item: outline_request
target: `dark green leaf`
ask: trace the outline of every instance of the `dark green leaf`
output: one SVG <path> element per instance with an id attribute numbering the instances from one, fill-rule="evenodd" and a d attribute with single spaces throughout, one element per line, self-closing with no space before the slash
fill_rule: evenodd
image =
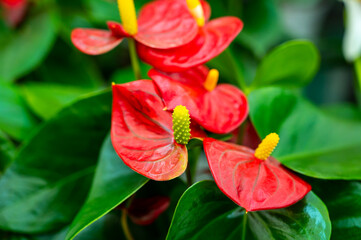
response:
<path id="1" fill-rule="evenodd" d="M 279 41 L 282 37 L 282 28 L 280 18 L 275 4 L 273 0 L 254 0 L 250 1 L 243 1 L 243 16 L 238 15 L 244 22 L 244 28 L 235 40 L 251 49 L 256 56 L 261 57 L 267 52 L 270 47 Z M 238 5 L 241 3 L 233 1 Z M 234 4 L 229 7 L 233 8 Z"/>
<path id="2" fill-rule="evenodd" d="M 303 86 L 310 82 L 318 69 L 320 62 L 320 58 L 318 50 L 311 42 L 307 41 L 296 40 L 294 41 L 290 41 L 283 44 L 274 49 L 267 55 L 263 59 L 258 69 L 252 86 L 257 87 L 269 85 L 278 85 L 297 86 L 295 87 Z"/>
<path id="3" fill-rule="evenodd" d="M 312 177 L 328 179 L 361 179 L 361 123 L 337 118 L 323 112 L 302 98 L 287 90 L 272 87 L 256 90 L 249 95 L 250 113 L 251 118 L 254 125 L 259 134 L 262 138 L 271 132 L 275 132 L 279 134 L 281 139 L 273 155 L 285 165 L 293 170 Z"/>
<path id="4" fill-rule="evenodd" d="M 50 49 L 51 46 L 54 41 L 56 34 L 54 23 L 50 12 L 40 12 L 30 17 L 21 29 L 8 38 L 6 42 L 0 45 L 0 77 L 7 81 L 13 81 L 22 76 L 30 71 L 40 63 Z"/>
<path id="5" fill-rule="evenodd" d="M 210 240 L 240 240 L 244 229 L 246 229 L 246 240 L 284 239 L 291 240 L 314 239 L 323 240 L 330 239 L 331 225 L 326 207 L 322 202 L 315 194 L 311 192 L 302 200 L 296 204 L 287 208 L 272 210 L 253 212 L 248 212 L 245 216 L 245 210 L 236 205 L 221 192 L 213 181 L 204 181 L 195 184 L 184 193 L 179 202 L 170 228 L 168 234 L 167 239 L 176 240 L 178 239 L 197 240 L 205 239 Z"/>
<path id="6" fill-rule="evenodd" d="M 76 49 L 73 45 L 69 46 L 65 41 L 57 40 L 54 48 L 44 62 L 34 73 L 33 80 L 39 80 L 46 82 L 56 83 L 91 89 L 98 89 L 101 85 L 103 81 L 101 74 L 96 64 L 93 62 L 94 58 L 93 56 L 88 56 Z"/>
<path id="7" fill-rule="evenodd" d="M 87 196 L 101 144 L 110 128 L 111 100 L 111 93 L 108 91 L 81 99 L 63 110 L 43 125 L 36 134 L 23 145 L 15 160 L 7 170 L 0 180 L 0 228 L 6 230 L 33 233 L 53 230 L 68 224 L 73 218 Z"/>
<path id="8" fill-rule="evenodd" d="M 63 107 L 71 102 L 81 95 L 87 93 L 89 93 L 90 89 L 83 88 L 49 83 L 44 83 L 28 82 L 22 86 L 22 90 L 24 97 L 29 105 L 36 114 L 42 118 L 47 119 L 51 117 L 56 113 Z"/>
<path id="9" fill-rule="evenodd" d="M 36 125 L 36 120 L 33 115 L 31 115 L 21 97 L 15 87 L 0 82 L 0 129 L 12 137 L 18 140 L 22 140 L 27 137 L 32 130 Z"/>
<path id="10" fill-rule="evenodd" d="M 356 240 L 360 239 L 361 233 L 361 194 L 361 182 L 331 181 L 325 181 L 319 180 L 314 182 L 314 191 L 319 194 L 320 198 L 322 198 L 328 209 L 332 223 L 332 239 L 337 240 Z"/>
<path id="11" fill-rule="evenodd" d="M 97 169 L 92 187 L 90 193 L 86 202 L 79 212 L 71 225 L 68 233 L 65 239 L 72 239 L 82 230 L 113 209 L 133 194 L 146 183 L 148 179 L 140 175 L 132 170 L 123 163 L 114 150 L 109 136 L 103 145 L 100 157 L 100 161 Z"/>

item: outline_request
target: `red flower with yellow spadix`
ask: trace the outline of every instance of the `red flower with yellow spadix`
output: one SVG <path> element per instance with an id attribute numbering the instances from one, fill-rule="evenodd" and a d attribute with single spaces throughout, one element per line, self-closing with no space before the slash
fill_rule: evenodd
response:
<path id="1" fill-rule="evenodd" d="M 151 79 L 154 80 L 158 87 L 167 109 L 172 110 L 179 105 L 185 105 L 189 111 L 192 118 L 200 125 L 209 131 L 220 134 L 228 133 L 239 127 L 248 115 L 248 106 L 246 97 L 241 90 L 234 86 L 229 84 L 221 84 L 217 85 L 219 73 L 216 69 L 209 70 L 204 66 L 198 66 L 183 72 L 177 73 L 165 73 L 154 69 L 150 70 L 148 74 Z"/>
<path id="2" fill-rule="evenodd" d="M 264 139 L 255 151 L 250 148 L 220 141 L 210 138 L 204 139 L 204 148 L 210 169 L 217 185 L 226 195 L 236 203 L 248 211 L 252 211 L 283 208 L 291 205 L 302 199 L 311 189 L 310 185 L 294 174 L 286 169 L 274 158 L 269 156 L 279 142 L 279 136 L 275 133 L 271 133 Z"/>
<path id="3" fill-rule="evenodd" d="M 87 54 L 95 55 L 102 54 L 111 50 L 117 46 L 126 37 L 133 38 L 140 43 L 151 48 L 164 49 L 177 47 L 188 43 L 194 39 L 198 32 L 198 26 L 191 14 L 186 4 L 185 0 L 159 0 L 146 4 L 141 10 L 137 19 L 133 0 L 118 0 L 119 11 L 121 16 L 122 24 L 114 22 L 107 22 L 109 31 L 105 30 L 76 28 L 72 33 L 71 38 L 74 45 L 81 51 Z M 209 15 L 210 8 L 207 3 L 202 2 L 203 8 L 206 14 Z"/>
<path id="4" fill-rule="evenodd" d="M 201 3 L 197 0 L 187 0 L 188 7 L 200 27 L 197 36 L 192 41 L 187 44 L 177 47 L 165 49 L 158 49 L 150 47 L 138 41 L 137 48 L 138 55 L 141 59 L 152 66 L 165 72 L 177 72 L 184 71 L 188 69 L 205 63 L 218 55 L 226 49 L 243 28 L 243 22 L 239 19 L 235 17 L 223 17 L 212 20 L 208 22 L 208 16 L 205 16 L 204 11 L 202 11 Z"/>
<path id="5" fill-rule="evenodd" d="M 28 1 L 26 0 L 0 0 L 0 5 L 2 9 L 1 13 L 5 21 L 9 26 L 14 27 L 19 24 L 22 20 L 26 12 Z"/>
<path id="6" fill-rule="evenodd" d="M 112 114 L 111 135 L 112 143 L 116 152 L 124 162 L 128 166 L 135 171 L 151 179 L 161 181 L 173 179 L 181 175 L 186 169 L 188 160 L 186 145 L 190 138 L 198 138 L 202 139 L 206 136 L 198 127 L 190 124 L 190 119 L 188 111 L 184 106 L 177 106 L 172 113 L 165 110 L 165 106 L 152 80 L 139 80 L 130 83 L 118 85 L 113 85 L 113 107 Z"/>

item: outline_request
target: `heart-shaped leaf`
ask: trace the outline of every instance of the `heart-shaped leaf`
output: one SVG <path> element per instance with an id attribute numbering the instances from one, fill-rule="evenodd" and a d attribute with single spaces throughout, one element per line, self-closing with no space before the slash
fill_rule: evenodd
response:
<path id="1" fill-rule="evenodd" d="M 361 182 L 331 181 L 323 181 L 319 180 L 314 182 L 313 186 L 315 191 L 325 203 L 328 209 L 332 223 L 332 239 L 337 240 L 341 240 L 345 239 L 352 240 L 358 240 L 361 235 L 361 227 L 359 219 L 361 218 Z"/>
<path id="2" fill-rule="evenodd" d="M 292 205 L 300 200 L 311 190 L 311 186 L 295 175 L 281 166 L 277 160 L 271 157 L 265 160 L 260 160 L 254 156 L 254 151 L 246 147 L 224 142 L 207 137 L 204 141 L 204 148 L 212 174 L 219 188 L 229 197 L 235 202 L 249 211 L 255 211 L 269 209 L 283 208 Z"/>
<path id="3" fill-rule="evenodd" d="M 325 113 L 291 91 L 273 87 L 269 87 L 254 91 L 249 95 L 250 115 L 253 123 L 260 136 L 264 137 L 271 132 L 275 132 L 279 134 L 280 138 L 280 142 L 273 155 L 282 163 L 293 170 L 312 177 L 327 179 L 361 179 L 361 125 L 359 122 L 346 120 L 334 117 Z"/>
<path id="4" fill-rule="evenodd" d="M 130 83 L 113 86 L 113 102 L 112 123 L 111 136 L 113 145 L 117 153 L 127 165 L 135 171 L 149 178 L 156 180 L 169 180 L 179 176 L 185 171 L 187 164 L 187 150 L 185 146 L 176 143 L 173 136 L 172 123 L 172 117 L 170 112 L 164 110 L 164 104 L 162 99 L 157 95 L 157 91 L 152 81 L 148 80 L 140 80 Z"/>
<path id="5" fill-rule="evenodd" d="M 171 110 L 180 105 L 186 106 L 192 118 L 199 124 L 206 129 L 212 132 L 221 134 L 228 133 L 240 126 L 248 114 L 248 106 L 246 96 L 239 89 L 232 85 L 228 84 L 219 84 L 213 90 L 209 91 L 203 86 L 208 74 L 208 69 L 203 66 L 199 66 L 180 73 L 166 74 L 153 69 L 148 73 L 151 79 L 155 81 L 161 93 L 161 95 L 168 109 Z"/>
<path id="6" fill-rule="evenodd" d="M 133 171 L 125 165 L 115 152 L 111 143 L 110 136 L 105 141 L 102 148 L 98 165 L 90 193 L 85 203 L 73 221 L 65 239 L 72 239 L 82 230 L 113 209 L 120 204 L 145 184 L 149 180 Z"/>
<path id="7" fill-rule="evenodd" d="M 12 36 L 8 37 L 5 42 L 0 45 L 0 78 L 3 78 L 6 82 L 13 81 L 27 73 L 39 64 L 48 52 L 54 41 L 56 36 L 56 32 L 55 25 L 50 12 L 37 12 L 37 14 L 31 16 L 21 29 L 17 32 L 14 32 Z"/>
<path id="8" fill-rule="evenodd" d="M 326 207 L 318 197 L 311 192 L 300 202 L 290 207 L 281 209 L 245 213 L 245 210 L 236 205 L 225 196 L 217 187 L 214 182 L 208 181 L 204 181 L 195 184 L 186 191 L 181 198 L 176 209 L 171 226 L 168 233 L 167 239 L 172 240 L 181 240 L 185 239 L 194 240 L 219 240 L 223 239 L 234 240 L 239 240 L 244 234 L 244 239 L 251 240 L 286 239 L 311 239 L 326 240 L 330 239 L 331 229 L 331 225 Z"/>
<path id="9" fill-rule="evenodd" d="M 212 20 L 199 30 L 198 34 L 190 43 L 176 48 L 168 49 L 156 49 L 148 47 L 142 44 L 137 44 L 137 51 L 139 56 L 142 60 L 156 68 L 165 72 L 177 72 L 184 71 L 188 69 L 202 64 L 215 57 L 225 50 L 242 29 L 243 25 L 242 21 L 234 17 L 223 17 Z"/>
<path id="10" fill-rule="evenodd" d="M 44 124 L 32 138 L 25 142 L 15 160 L 0 179 L 0 228 L 4 230 L 17 231 L 27 233 L 38 233 L 57 229 L 68 224 L 72 220 L 87 196 L 101 144 L 109 130 L 111 107 L 111 93 L 107 91 L 87 98 L 81 99 L 63 110 Z"/>
<path id="11" fill-rule="evenodd" d="M 0 83 L 0 129 L 12 137 L 18 140 L 22 140 L 26 138 L 31 132 L 37 123 L 35 118 L 29 111 L 26 106 L 17 89 L 11 85 Z"/>
<path id="12" fill-rule="evenodd" d="M 318 69 L 320 62 L 320 56 L 316 47 L 310 41 L 304 41 L 296 40 L 287 42 L 277 47 L 264 57 L 258 69 L 252 86 L 257 87 L 269 85 L 278 85 L 297 86 L 297 87 L 305 85 L 311 81 Z"/>
<path id="13" fill-rule="evenodd" d="M 84 53 L 91 55 L 97 55 L 105 53 L 113 49 L 120 44 L 123 39 L 122 37 L 113 36 L 112 32 L 105 30 L 93 29 L 89 29 L 77 28 L 72 31 L 71 37 L 72 43 L 73 41 L 74 46 Z"/>

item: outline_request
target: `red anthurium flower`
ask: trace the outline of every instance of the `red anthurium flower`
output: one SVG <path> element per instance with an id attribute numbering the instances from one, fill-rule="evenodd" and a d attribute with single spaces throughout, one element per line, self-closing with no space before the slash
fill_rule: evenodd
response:
<path id="1" fill-rule="evenodd" d="M 19 24 L 22 20 L 26 12 L 28 1 L 26 0 L 0 0 L 0 4 L 3 9 L 2 14 L 6 22 L 10 26 L 14 27 Z"/>
<path id="2" fill-rule="evenodd" d="M 153 223 L 159 216 L 161 214 L 168 209 L 168 208 L 170 204 L 170 198 L 165 196 L 157 196 L 153 197 L 144 199 L 134 199 L 131 203 L 131 204 L 127 210 L 128 215 L 133 222 L 138 225 L 149 225 Z"/>
<path id="3" fill-rule="evenodd" d="M 139 42 L 137 45 L 137 51 L 140 58 L 145 62 L 165 72 L 180 72 L 202 64 L 217 56 L 226 49 L 243 28 L 243 22 L 239 19 L 235 17 L 221 17 L 207 22 L 204 26 L 200 27 L 197 36 L 189 43 L 181 46 L 167 49 L 158 49 L 147 46 Z M 197 6 L 197 0 L 186 0 L 191 3 L 189 6 L 192 13 L 192 5 Z M 199 18 L 207 20 L 207 18 L 196 16 L 200 14 L 194 14 L 198 22 Z"/>
<path id="4" fill-rule="evenodd" d="M 228 84 L 217 84 L 219 74 L 217 70 L 213 69 L 210 72 L 206 66 L 198 66 L 187 71 L 176 73 L 165 73 L 153 69 L 149 71 L 150 78 L 154 80 L 158 87 L 162 97 L 168 109 L 171 110 L 180 105 L 186 106 L 189 111 L 192 118 L 198 123 L 206 129 L 212 132 L 221 134 L 230 132 L 237 128 L 244 120 L 248 114 L 248 106 L 246 96 L 235 86 Z"/>
<path id="5" fill-rule="evenodd" d="M 87 54 L 95 55 L 102 54 L 111 50 L 117 46 L 121 42 L 124 37 L 129 37 L 133 38 L 140 43 L 151 48 L 166 49 L 181 46 L 188 43 L 194 39 L 198 32 L 198 27 L 187 6 L 185 0 L 160 0 L 154 1 L 145 5 L 140 12 L 137 21 L 134 7 L 133 0 L 118 0 L 119 9 L 122 17 L 123 25 L 115 22 L 108 22 L 108 26 L 109 30 L 87 29 L 78 28 L 73 30 L 71 37 L 73 44 L 81 51 Z M 210 7 L 206 2 L 202 2 L 206 16 L 209 16 Z"/>
<path id="6" fill-rule="evenodd" d="M 248 211 L 254 211 L 281 208 L 289 206 L 300 200 L 311 190 L 311 186 L 294 174 L 287 170 L 273 157 L 269 157 L 279 140 L 278 135 L 273 133 L 266 137 L 255 151 L 246 147 L 220 141 L 210 138 L 204 139 L 204 148 L 212 174 L 219 188 L 230 198 L 236 203 L 244 208 Z"/>
<path id="7" fill-rule="evenodd" d="M 185 144 L 187 144 L 190 137 L 203 139 L 206 135 L 201 130 L 193 127 L 190 131 L 190 121 L 188 111 L 185 107 L 179 106 L 174 110 L 173 115 L 168 111 L 164 110 L 165 106 L 162 99 L 158 95 L 156 87 L 152 80 L 140 80 L 130 83 L 113 86 L 113 105 L 112 118 L 111 137 L 114 148 L 123 161 L 127 165 L 135 171 L 149 178 L 160 181 L 172 179 L 179 176 L 185 171 L 187 164 L 187 150 Z"/>

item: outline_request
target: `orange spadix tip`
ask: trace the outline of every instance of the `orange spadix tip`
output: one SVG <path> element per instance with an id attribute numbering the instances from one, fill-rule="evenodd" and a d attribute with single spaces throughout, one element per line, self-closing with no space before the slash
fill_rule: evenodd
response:
<path id="1" fill-rule="evenodd" d="M 277 146 L 280 139 L 278 134 L 275 133 L 271 133 L 265 137 L 259 145 L 254 154 L 258 159 L 265 160 L 269 157 L 276 147 Z"/>
<path id="2" fill-rule="evenodd" d="M 209 72 L 205 82 L 204 81 L 204 86 L 206 89 L 206 90 L 210 91 L 214 90 L 214 89 L 217 85 L 219 78 L 219 71 L 216 69 L 211 69 Z"/>
<path id="3" fill-rule="evenodd" d="M 198 25 L 198 26 L 203 27 L 205 23 L 204 12 L 201 4 L 199 0 L 187 0 L 187 5 L 190 11 L 190 12 L 195 19 Z"/>
<path id="4" fill-rule="evenodd" d="M 138 31 L 138 27 L 136 15 L 136 12 L 133 0 L 118 0 L 118 4 L 120 15 L 124 29 L 129 35 L 135 35 Z"/>

